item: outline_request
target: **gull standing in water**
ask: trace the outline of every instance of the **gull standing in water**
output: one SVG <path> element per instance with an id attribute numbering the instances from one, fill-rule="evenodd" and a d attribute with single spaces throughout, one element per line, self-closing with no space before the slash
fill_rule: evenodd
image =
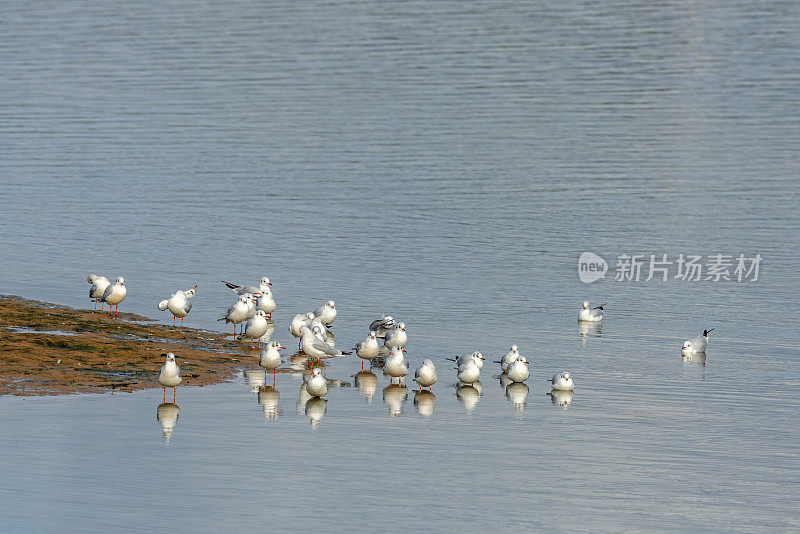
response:
<path id="1" fill-rule="evenodd" d="M 233 306 L 229 307 L 225 315 L 217 321 L 223 321 L 234 324 L 234 338 L 236 335 L 236 325 L 240 324 L 246 320 L 249 309 L 248 303 L 251 299 L 246 295 L 242 295 Z"/>
<path id="2" fill-rule="evenodd" d="M 457 367 L 471 360 L 475 363 L 479 370 L 482 370 L 484 364 L 483 363 L 485 359 L 480 351 L 476 351 L 469 355 L 463 356 L 459 356 L 454 359 L 450 358 L 445 358 L 449 361 L 455 362 Z"/>
<path id="3" fill-rule="evenodd" d="M 194 296 L 198 286 L 196 284 L 194 287 L 188 290 L 177 290 L 169 299 L 163 300 L 158 304 L 158 309 L 162 311 L 169 310 L 173 315 L 173 328 L 175 325 L 175 319 L 180 316 L 181 320 L 181 328 L 182 326 L 184 317 L 186 317 L 191 309 L 192 305 L 189 301 Z"/>
<path id="4" fill-rule="evenodd" d="M 94 308 L 96 311 L 97 302 L 101 300 L 105 289 L 110 285 L 110 281 L 106 277 L 93 274 L 90 274 L 87 280 L 91 286 L 89 292 L 90 299 L 94 301 Z M 102 310 L 102 301 L 101 303 L 101 312 Z"/>
<path id="5" fill-rule="evenodd" d="M 315 310 L 314 315 L 315 317 L 319 318 L 322 323 L 326 326 L 330 326 L 336 318 L 338 313 L 335 307 L 335 304 L 333 300 L 329 300 L 322 306 Z"/>
<path id="6" fill-rule="evenodd" d="M 269 317 L 271 317 L 271 313 L 276 309 L 276 305 L 273 294 L 268 285 L 265 285 L 262 291 L 260 291 L 260 295 L 257 300 L 257 309 L 263 310 L 267 315 Z"/>
<path id="7" fill-rule="evenodd" d="M 111 307 L 116 306 L 116 311 L 114 315 L 118 317 L 118 305 L 125 299 L 127 292 L 124 282 L 124 277 L 118 277 L 113 284 L 110 284 L 105 290 L 101 299 L 103 302 L 108 303 Z"/>
<path id="8" fill-rule="evenodd" d="M 707 347 L 708 341 L 708 334 L 715 329 L 713 328 L 710 330 L 704 330 L 701 335 L 684 342 L 682 348 L 682 353 L 687 354 L 704 353 Z"/>
<path id="9" fill-rule="evenodd" d="M 268 277 L 263 277 L 260 282 L 260 286 L 243 286 L 224 281 L 222 281 L 226 286 L 239 295 L 243 295 L 249 293 L 255 295 L 259 295 L 266 291 L 268 291 L 270 286 L 272 285 Z"/>
<path id="10" fill-rule="evenodd" d="M 351 353 L 341 351 L 331 346 L 320 337 L 322 333 L 318 325 L 312 330 L 305 326 L 301 329 L 302 335 L 300 343 L 302 352 L 312 358 L 312 365 L 314 360 L 325 359 L 340 356 Z"/>
<path id="11" fill-rule="evenodd" d="M 457 377 L 459 381 L 465 384 L 472 384 L 478 381 L 480 377 L 480 371 L 474 359 L 470 358 L 457 367 L 458 371 Z"/>
<path id="12" fill-rule="evenodd" d="M 370 363 L 370 369 L 371 371 L 374 358 L 379 354 L 379 345 L 377 339 L 376 331 L 370 331 L 366 339 L 357 343 L 353 350 L 355 351 L 357 356 L 362 359 L 362 371 L 364 360 L 368 360 Z"/>
<path id="13" fill-rule="evenodd" d="M 264 376 L 266 382 L 267 370 L 273 370 L 273 387 L 275 384 L 276 371 L 282 362 L 281 355 L 279 351 L 281 349 L 286 349 L 279 342 L 273 340 L 260 352 L 259 365 L 264 368 Z"/>
<path id="14" fill-rule="evenodd" d="M 422 364 L 415 372 L 414 381 L 418 383 L 420 388 L 426 387 L 430 388 L 437 380 L 437 375 L 435 366 L 430 359 L 425 359 Z"/>
<path id="15" fill-rule="evenodd" d="M 506 373 L 508 378 L 513 382 L 523 382 L 529 378 L 530 374 L 528 360 L 523 356 L 521 356 L 509 364 Z"/>
<path id="16" fill-rule="evenodd" d="M 268 331 L 268 323 L 266 317 L 266 313 L 262 310 L 258 310 L 250 320 L 245 325 L 243 334 L 239 338 L 240 340 L 246 338 L 250 339 L 254 343 L 257 341 L 259 348 L 261 344 L 261 337 Z"/>
<path id="17" fill-rule="evenodd" d="M 574 382 L 569 372 L 565 372 L 563 373 L 554 375 L 552 379 L 549 379 L 552 385 L 552 389 L 558 391 L 574 391 Z"/>
<path id="18" fill-rule="evenodd" d="M 312 373 L 312 375 L 308 380 L 306 384 L 306 390 L 311 397 L 322 397 L 328 392 L 327 381 L 319 368 L 315 368 Z"/>
<path id="19" fill-rule="evenodd" d="M 391 348 L 389 356 L 386 357 L 383 368 L 384 372 L 390 376 L 390 382 L 393 382 L 393 378 L 399 378 L 398 383 L 402 383 L 402 378 L 409 373 L 408 362 L 404 356 L 405 350 L 396 345 Z"/>
<path id="20" fill-rule="evenodd" d="M 594 322 L 601 321 L 603 317 L 602 312 L 605 303 L 599 306 L 590 309 L 590 305 L 588 301 L 584 301 L 582 307 L 581 311 L 579 313 L 578 322 Z"/>
<path id="21" fill-rule="evenodd" d="M 314 318 L 314 314 L 310 312 L 306 314 L 296 314 L 293 318 L 289 326 L 289 330 L 293 337 L 298 338 L 302 337 L 302 327 L 310 327 L 311 322 Z M 299 343 L 298 350 L 301 348 Z"/>
<path id="22" fill-rule="evenodd" d="M 406 327 L 404 323 L 398 323 L 394 329 L 387 331 L 385 335 L 384 346 L 390 349 L 396 346 L 403 349 L 407 342 L 407 338 Z"/>
<path id="23" fill-rule="evenodd" d="M 520 356 L 517 345 L 512 345 L 510 349 L 499 361 L 495 361 L 494 363 L 499 363 L 501 366 L 502 372 L 506 372 L 508 367 L 510 363 L 514 361 Z"/>
<path id="24" fill-rule="evenodd" d="M 175 400 L 175 389 L 177 385 L 181 383 L 182 379 L 180 375 L 180 370 L 175 361 L 175 356 L 172 352 L 160 355 L 166 357 L 165 363 L 161 368 L 158 380 L 164 389 L 164 402 L 166 402 L 166 387 L 173 387 L 173 403 Z"/>

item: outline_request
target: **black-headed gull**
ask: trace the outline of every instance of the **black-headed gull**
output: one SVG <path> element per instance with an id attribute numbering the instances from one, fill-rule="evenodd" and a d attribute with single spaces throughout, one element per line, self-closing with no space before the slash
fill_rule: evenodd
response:
<path id="1" fill-rule="evenodd" d="M 394 329 L 396 323 L 392 317 L 393 316 L 382 315 L 381 319 L 376 320 L 371 323 L 369 329 L 371 331 L 375 331 L 378 338 L 383 338 L 388 330 Z"/>
<path id="2" fill-rule="evenodd" d="M 318 326 L 313 330 L 305 326 L 301 328 L 302 335 L 300 345 L 302 351 L 310 357 L 314 360 L 324 359 L 341 356 L 349 353 L 332 347 L 321 338 L 321 332 Z"/>
<path id="3" fill-rule="evenodd" d="M 221 280 L 226 286 L 239 295 L 243 295 L 249 293 L 258 296 L 264 291 L 268 290 L 271 285 L 269 278 L 263 277 L 260 282 L 259 286 L 242 286 Z"/>
<path id="4" fill-rule="evenodd" d="M 180 384 L 182 380 L 179 368 L 175 361 L 175 355 L 172 352 L 160 355 L 166 357 L 165 363 L 161 368 L 158 380 L 164 389 L 164 402 L 166 398 L 166 387 L 173 387 L 173 403 L 175 399 L 175 387 Z"/>
<path id="5" fill-rule="evenodd" d="M 363 366 L 364 360 L 368 360 L 370 363 L 370 369 L 372 369 L 372 365 L 374 358 L 379 354 L 379 345 L 377 339 L 376 331 L 370 331 L 366 339 L 357 343 L 353 350 L 354 350 L 357 356 L 362 359 L 362 370 Z"/>
<path id="6" fill-rule="evenodd" d="M 508 365 L 506 372 L 507 377 L 513 382 L 523 382 L 530 377 L 530 373 L 528 361 L 524 356 L 521 356 Z"/>
<path id="7" fill-rule="evenodd" d="M 554 375 L 552 379 L 549 379 L 552 385 L 552 389 L 558 391 L 570 391 L 574 390 L 574 384 L 572 376 L 567 372 L 562 373 Z"/>
<path id="8" fill-rule="evenodd" d="M 407 335 L 405 323 L 398 323 L 393 330 L 388 330 L 385 335 L 384 346 L 390 349 L 396 346 L 404 348 L 407 342 Z"/>
<path id="9" fill-rule="evenodd" d="M 266 287 L 257 298 L 257 309 L 263 310 L 267 315 L 267 316 L 271 317 L 271 313 L 275 311 L 276 305 L 273 295 L 269 287 Z"/>
<path id="10" fill-rule="evenodd" d="M 181 318 L 181 328 L 182 326 L 184 317 L 186 317 L 191 309 L 192 305 L 190 300 L 195 294 L 198 286 L 197 285 L 187 290 L 177 290 L 169 299 L 163 300 L 158 304 L 158 309 L 164 311 L 168 309 L 173 315 L 173 328 L 175 325 L 175 319 L 179 317 Z"/>
<path id="11" fill-rule="evenodd" d="M 584 301 L 581 309 L 579 313 L 578 321 L 583 322 L 594 322 L 601 321 L 603 317 L 602 312 L 603 308 L 605 304 L 591 308 L 588 301 Z"/>
<path id="12" fill-rule="evenodd" d="M 446 358 L 446 360 L 455 362 L 457 367 L 460 366 L 470 360 L 474 361 L 479 370 L 482 370 L 484 363 L 485 358 L 480 351 L 476 351 L 471 354 L 464 356 L 459 356 L 455 358 Z"/>
<path id="13" fill-rule="evenodd" d="M 308 380 L 306 384 L 306 390 L 311 397 L 322 397 L 328 392 L 327 381 L 318 367 L 312 370 L 312 375 Z"/>
<path id="14" fill-rule="evenodd" d="M 702 334 L 683 343 L 682 349 L 682 353 L 687 354 L 700 353 L 705 352 L 708 344 L 708 334 L 715 329 L 713 328 L 710 330 L 704 330 Z"/>
<path id="15" fill-rule="evenodd" d="M 512 345 L 510 349 L 499 361 L 495 361 L 494 363 L 499 363 L 501 366 L 502 372 L 506 372 L 508 365 L 519 357 L 520 355 L 517 345 Z"/>
<path id="16" fill-rule="evenodd" d="M 435 366 L 430 359 L 425 359 L 420 367 L 415 372 L 414 381 L 418 383 L 421 388 L 426 387 L 430 388 L 437 380 L 437 375 Z"/>
<path id="17" fill-rule="evenodd" d="M 315 310 L 314 315 L 326 326 L 330 326 L 336 318 L 338 313 L 335 307 L 335 304 L 333 300 L 329 300 L 324 304 Z"/>
<path id="18" fill-rule="evenodd" d="M 403 354 L 405 351 L 399 346 L 396 345 L 391 348 L 390 353 L 385 360 L 383 368 L 384 372 L 390 376 L 390 381 L 397 377 L 401 383 L 403 377 L 409 373 L 408 362 Z"/>
<path id="19" fill-rule="evenodd" d="M 248 339 L 254 343 L 257 341 L 259 348 L 261 344 L 261 337 L 267 333 L 268 325 L 266 314 L 263 310 L 258 310 L 250 320 L 244 325 L 243 333 L 238 339 Z"/>
<path id="20" fill-rule="evenodd" d="M 89 298 L 94 301 L 94 308 L 96 311 L 97 302 L 101 300 L 105 289 L 110 285 L 110 281 L 106 277 L 93 274 L 90 274 L 87 280 L 91 286 L 89 292 Z M 101 303 L 101 312 L 102 310 L 102 301 Z"/>
<path id="21" fill-rule="evenodd" d="M 218 321 L 224 321 L 227 323 L 233 323 L 234 327 L 234 338 L 236 335 L 236 325 L 243 323 L 248 318 L 249 308 L 249 303 L 252 303 L 253 297 L 246 294 L 239 297 L 237 301 L 233 306 L 229 307 L 224 316 L 218 319 Z"/>
<path id="22" fill-rule="evenodd" d="M 116 312 L 111 315 L 118 316 L 118 305 L 125 299 L 127 292 L 123 277 L 118 277 L 113 284 L 110 284 L 105 290 L 101 298 L 102 302 L 110 304 L 110 308 L 116 306 Z"/>
<path id="23" fill-rule="evenodd" d="M 269 370 L 273 370 L 273 385 L 274 387 L 276 371 L 282 362 L 280 351 L 282 349 L 286 349 L 277 341 L 273 340 L 260 352 L 259 365 L 264 368 L 264 376 L 266 381 L 267 371 Z"/>
<path id="24" fill-rule="evenodd" d="M 457 375 L 459 381 L 465 384 L 472 384 L 478 381 L 480 377 L 480 370 L 474 360 L 475 359 L 469 358 L 459 365 Z"/>

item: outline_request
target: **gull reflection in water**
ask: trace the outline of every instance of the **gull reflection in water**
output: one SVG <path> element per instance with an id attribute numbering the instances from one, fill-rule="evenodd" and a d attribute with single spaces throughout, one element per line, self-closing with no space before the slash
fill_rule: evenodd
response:
<path id="1" fill-rule="evenodd" d="M 706 366 L 706 352 L 700 352 L 698 353 L 692 353 L 682 354 L 683 363 L 687 365 L 695 365 Z"/>
<path id="2" fill-rule="evenodd" d="M 571 404 L 574 397 L 574 391 L 553 390 L 547 395 L 550 395 L 553 405 L 564 407 L 566 408 Z"/>
<path id="3" fill-rule="evenodd" d="M 407 389 L 405 385 L 397 384 L 391 384 L 383 389 L 383 401 L 389 408 L 389 412 L 392 417 L 399 417 L 402 412 L 402 406 L 408 397 Z"/>
<path id="4" fill-rule="evenodd" d="M 267 330 L 265 334 L 260 338 L 256 340 L 262 344 L 268 343 L 271 339 L 271 337 L 275 330 L 275 325 L 271 318 L 267 318 Z"/>
<path id="5" fill-rule="evenodd" d="M 245 380 L 250 387 L 253 393 L 257 392 L 259 389 L 265 385 L 264 372 L 260 369 L 258 370 L 246 370 L 243 372 Z"/>
<path id="6" fill-rule="evenodd" d="M 434 413 L 436 398 L 432 392 L 428 390 L 423 390 L 419 391 L 416 391 L 413 402 L 419 414 L 423 418 L 428 418 Z"/>
<path id="7" fill-rule="evenodd" d="M 579 327 L 579 332 L 581 336 L 582 346 L 586 346 L 587 338 L 592 337 L 602 337 L 602 322 L 593 322 L 579 321 L 578 325 Z"/>
<path id="8" fill-rule="evenodd" d="M 479 401 L 481 395 L 482 387 L 479 381 L 469 385 L 465 385 L 463 384 L 457 388 L 456 395 L 459 401 L 461 401 L 468 414 L 472 412 Z"/>
<path id="9" fill-rule="evenodd" d="M 515 410 L 519 411 L 523 411 L 527 403 L 527 399 L 529 394 L 529 388 L 527 384 L 519 382 L 511 382 L 506 387 L 505 391 L 506 397 L 514 406 Z"/>
<path id="10" fill-rule="evenodd" d="M 282 415 L 279 405 L 280 394 L 279 391 L 272 386 L 265 386 L 258 389 L 257 396 L 259 405 L 263 408 L 266 419 L 273 420 Z"/>
<path id="11" fill-rule="evenodd" d="M 308 398 L 305 404 L 304 410 L 309 419 L 309 421 L 312 427 L 317 427 L 325 415 L 327 410 L 327 400 L 319 397 Z"/>
<path id="12" fill-rule="evenodd" d="M 378 382 L 377 376 L 373 373 L 368 371 L 360 371 L 354 375 L 354 382 L 355 386 L 361 393 L 364 397 L 367 403 L 371 403 L 377 388 Z"/>
<path id="13" fill-rule="evenodd" d="M 179 417 L 180 409 L 178 405 L 174 403 L 168 403 L 166 402 L 161 404 L 157 408 L 157 420 L 161 423 L 162 429 L 162 436 L 167 443 L 169 443 L 174 427 L 177 422 Z"/>

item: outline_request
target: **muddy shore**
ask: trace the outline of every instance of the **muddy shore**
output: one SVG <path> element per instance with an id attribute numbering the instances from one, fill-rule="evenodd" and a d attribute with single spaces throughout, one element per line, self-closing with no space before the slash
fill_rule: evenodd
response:
<path id="1" fill-rule="evenodd" d="M 82 310 L 0 294 L 0 395 L 51 395 L 75 393 L 103 393 L 109 391 L 129 391 L 158 387 L 158 372 L 164 360 L 161 353 L 174 352 L 183 377 L 182 386 L 203 386 L 228 380 L 244 368 L 258 369 L 257 351 L 247 349 L 246 345 L 218 332 L 158 324 L 153 319 L 129 313 L 121 313 L 118 318 L 111 318 L 105 313 Z"/>

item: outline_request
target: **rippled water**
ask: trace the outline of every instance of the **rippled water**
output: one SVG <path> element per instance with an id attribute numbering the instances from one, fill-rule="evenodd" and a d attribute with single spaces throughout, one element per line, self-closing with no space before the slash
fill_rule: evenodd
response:
<path id="1" fill-rule="evenodd" d="M 275 338 L 289 344 L 288 319 L 333 297 L 341 313 L 334 326 L 338 346 L 350 347 L 379 313 L 390 313 L 407 322 L 411 363 L 430 357 L 440 369 L 432 415 L 427 401 L 389 389 L 380 374 L 371 404 L 354 384 L 359 365 L 349 358 L 331 362 L 327 375 L 351 385 L 331 390 L 326 403 L 301 404 L 299 376 L 279 375 L 276 417 L 270 419 L 272 392 L 255 393 L 245 377 L 209 388 L 179 387 L 180 416 L 166 445 L 156 414 L 163 392 L 0 400 L 2 530 L 234 530 L 238 529 L 439 530 L 798 530 L 800 373 L 793 316 L 799 279 L 798 175 L 800 10 L 795 3 L 459 2 L 192 3 L 136 2 L 6 3 L 0 6 L 1 233 L 0 292 L 85 307 L 88 272 L 125 276 L 129 293 L 121 309 L 161 318 L 155 304 L 178 288 L 200 284 L 187 325 L 213 329 L 232 296 L 218 279 L 253 282 L 268 274 L 278 303 Z M 614 259 L 623 254 L 761 254 L 764 259 L 757 282 L 613 282 Z M 477 350 L 498 359 L 514 342 L 530 357 L 533 374 L 524 410 L 517 410 L 487 364 L 478 401 L 456 387 L 445 357 Z M 576 375 L 576 393 L 569 407 L 553 405 L 544 379 L 566 368 Z M 595 251 L 612 264 L 606 280 L 587 286 L 577 279 L 577 257 Z M 574 319 L 581 301 L 609 302 L 601 331 L 581 331 Z M 705 364 L 681 359 L 681 341 L 715 326 Z"/>

